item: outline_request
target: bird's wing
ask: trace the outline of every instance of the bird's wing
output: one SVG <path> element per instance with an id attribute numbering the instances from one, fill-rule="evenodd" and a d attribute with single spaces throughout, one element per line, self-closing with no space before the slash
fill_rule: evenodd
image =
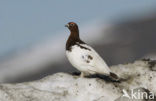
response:
<path id="1" fill-rule="evenodd" d="M 81 64 L 87 67 L 88 67 L 89 70 L 99 73 L 104 74 L 109 74 L 110 73 L 110 69 L 109 68 L 105 62 L 98 54 L 93 48 L 88 45 L 84 44 L 82 44 L 80 45 L 84 47 L 87 49 L 84 49 L 82 56 L 82 61 L 84 62 Z"/>

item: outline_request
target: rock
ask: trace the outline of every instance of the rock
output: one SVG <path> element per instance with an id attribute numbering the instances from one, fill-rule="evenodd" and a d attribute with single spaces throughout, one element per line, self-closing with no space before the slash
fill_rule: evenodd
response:
<path id="1" fill-rule="evenodd" d="M 126 80 L 119 82 L 121 83 L 115 82 L 109 82 L 102 79 L 96 78 L 80 78 L 79 76 L 75 76 L 65 73 L 57 73 L 53 75 L 45 77 L 43 79 L 30 82 L 19 83 L 13 84 L 0 84 L 0 101 L 155 101 L 156 99 L 155 94 L 156 96 L 156 73 L 155 71 L 151 69 L 150 60 L 141 60 L 133 63 L 125 64 L 121 65 L 113 66 L 111 68 L 114 73 L 118 74 L 118 76 L 125 79 Z M 135 94 L 133 100 L 131 94 L 133 93 Z M 126 96 L 122 97 L 127 93 L 129 97 Z M 156 65 L 151 65 L 154 66 Z"/>

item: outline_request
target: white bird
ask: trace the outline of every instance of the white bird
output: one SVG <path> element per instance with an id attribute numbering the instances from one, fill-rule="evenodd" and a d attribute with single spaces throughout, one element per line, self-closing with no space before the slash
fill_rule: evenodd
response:
<path id="1" fill-rule="evenodd" d="M 71 64 L 77 69 L 81 72 L 81 77 L 87 76 L 91 74 L 92 75 L 96 74 L 100 74 L 108 76 L 115 78 L 117 78 L 117 75 L 111 72 L 110 68 L 109 68 L 105 62 L 97 52 L 90 46 L 85 43 L 86 42 L 81 41 L 80 37 L 79 36 L 79 31 L 78 26 L 77 24 L 73 22 L 69 22 L 69 23 L 65 25 L 66 28 L 67 26 L 70 31 L 70 35 L 66 43 L 66 55 Z"/>

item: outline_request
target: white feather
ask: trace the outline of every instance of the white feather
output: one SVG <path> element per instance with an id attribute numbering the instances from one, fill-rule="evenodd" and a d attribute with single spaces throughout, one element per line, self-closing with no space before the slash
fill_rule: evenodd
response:
<path id="1" fill-rule="evenodd" d="M 75 45 L 71 47 L 71 51 L 66 51 L 66 54 L 68 59 L 72 65 L 80 71 L 88 74 L 94 74 L 96 73 L 108 75 L 110 74 L 110 70 L 106 63 L 105 62 L 98 54 L 93 48 L 85 44 L 79 44 L 82 46 L 87 48 L 91 50 L 89 50 L 85 49 L 79 46 L 79 45 Z M 88 56 L 91 56 L 92 58 L 93 59 L 89 59 Z M 87 64 L 87 60 L 89 60 L 89 61 Z"/>

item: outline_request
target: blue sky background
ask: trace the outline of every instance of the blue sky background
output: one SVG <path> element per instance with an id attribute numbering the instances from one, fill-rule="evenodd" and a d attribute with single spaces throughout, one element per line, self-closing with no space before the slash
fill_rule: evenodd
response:
<path id="1" fill-rule="evenodd" d="M 57 35 L 57 32 L 61 31 L 65 29 L 64 26 L 67 22 L 72 21 L 79 22 L 77 23 L 84 24 L 90 21 L 98 19 L 101 19 L 107 22 L 113 22 L 118 21 L 122 16 L 122 18 L 133 17 L 142 15 L 147 14 L 153 11 L 155 11 L 156 0 L 0 0 L 0 57 L 16 49 L 22 48 L 28 46 L 46 39 L 48 37 L 54 36 L 53 37 L 54 39 Z"/>

